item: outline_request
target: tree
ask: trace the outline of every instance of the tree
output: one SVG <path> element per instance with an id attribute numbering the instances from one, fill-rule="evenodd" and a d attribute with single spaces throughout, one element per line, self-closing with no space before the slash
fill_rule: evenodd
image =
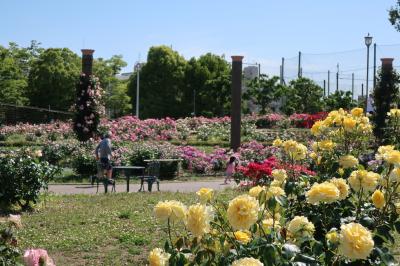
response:
<path id="1" fill-rule="evenodd" d="M 284 91 L 284 103 L 282 109 L 286 114 L 301 113 L 314 113 L 322 111 L 323 107 L 323 103 L 322 99 L 323 93 L 323 89 L 310 79 L 301 77 L 297 79 L 290 82 L 289 86 L 286 87 Z"/>
<path id="2" fill-rule="evenodd" d="M 261 108 L 260 113 L 265 114 L 268 107 L 274 100 L 278 100 L 281 96 L 284 88 L 279 82 L 279 77 L 275 76 L 269 78 L 266 74 L 261 74 L 260 77 L 257 77 L 250 81 L 248 85 L 248 89 L 243 95 L 244 100 L 250 100 Z"/>
<path id="3" fill-rule="evenodd" d="M 192 57 L 188 62 L 188 63 L 185 73 L 185 87 L 184 98 L 186 103 L 188 103 L 187 109 L 190 114 L 194 110 L 194 100 L 196 107 L 196 115 L 213 116 L 222 116 L 230 113 L 231 82 L 231 70 L 230 66 L 223 56 L 220 56 L 209 53 L 206 54 L 201 56 L 197 59 Z"/>
<path id="4" fill-rule="evenodd" d="M 335 110 L 341 108 L 349 110 L 354 107 L 357 106 L 357 101 L 354 100 L 351 92 L 350 91 L 344 92 L 346 91 L 335 91 L 335 93 L 331 94 L 327 97 L 324 99 L 325 105 L 326 110 L 328 111 Z"/>
<path id="5" fill-rule="evenodd" d="M 0 96 L 1 102 L 21 105 L 28 104 L 29 101 L 27 97 L 28 75 L 33 63 L 38 57 L 43 50 L 44 49 L 39 47 L 40 43 L 33 40 L 28 48 L 19 47 L 16 43 L 10 42 L 8 48 L 0 46 Z"/>
<path id="6" fill-rule="evenodd" d="M 131 99 L 127 94 L 127 82 L 123 82 L 119 81 L 116 86 L 111 88 L 110 93 L 110 94 L 105 100 L 106 107 L 110 110 L 111 116 L 112 117 L 119 117 L 127 114 L 131 112 L 132 108 Z"/>
<path id="7" fill-rule="evenodd" d="M 389 11 L 389 19 L 390 23 L 394 26 L 397 31 L 400 31 L 400 0 L 398 0 L 396 4 L 396 6 L 392 7 L 391 8 Z"/>
<path id="8" fill-rule="evenodd" d="M 147 58 L 147 62 L 143 64 L 140 70 L 140 118 L 159 118 L 168 116 L 173 117 L 179 117 L 187 115 L 182 105 L 183 96 L 184 76 L 186 65 L 186 60 L 180 55 L 167 46 L 155 46 L 150 48 Z M 128 93 L 132 100 L 132 104 L 136 105 L 136 93 L 137 73 L 131 76 L 128 86 Z"/>
<path id="9" fill-rule="evenodd" d="M 374 129 L 374 133 L 378 140 L 382 142 L 384 137 L 384 129 L 387 125 L 386 124 L 387 113 L 389 112 L 391 108 L 395 107 L 395 101 L 399 96 L 399 90 L 398 85 L 400 81 L 400 77 L 395 70 L 391 69 L 387 69 L 378 73 L 378 77 L 377 81 L 376 86 L 373 91 L 374 112 L 372 118 L 375 126 Z"/>
<path id="10" fill-rule="evenodd" d="M 80 58 L 77 55 L 67 48 L 49 48 L 40 54 L 39 58 L 34 62 L 29 73 L 28 92 L 31 105 L 45 108 L 50 107 L 53 109 L 68 110 L 74 101 L 75 84 L 81 70 Z"/>

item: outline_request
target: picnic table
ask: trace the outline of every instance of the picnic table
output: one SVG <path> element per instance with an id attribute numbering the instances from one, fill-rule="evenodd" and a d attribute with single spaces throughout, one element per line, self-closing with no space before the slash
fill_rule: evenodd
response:
<path id="1" fill-rule="evenodd" d="M 117 172 L 121 172 L 122 175 L 125 176 L 127 184 L 127 192 L 129 192 L 129 190 L 130 180 L 131 176 L 135 176 L 135 174 L 133 174 L 133 171 L 141 170 L 141 174 L 144 175 L 145 166 L 114 166 L 113 169 L 113 175 L 117 173 Z M 136 175 L 137 177 L 137 174 Z"/>
<path id="2" fill-rule="evenodd" d="M 147 162 L 161 162 L 159 163 L 164 162 L 178 162 L 177 176 L 178 175 L 179 177 L 180 171 L 180 163 L 184 160 L 182 159 L 170 159 L 166 158 L 168 159 L 147 159 L 142 161 Z"/>

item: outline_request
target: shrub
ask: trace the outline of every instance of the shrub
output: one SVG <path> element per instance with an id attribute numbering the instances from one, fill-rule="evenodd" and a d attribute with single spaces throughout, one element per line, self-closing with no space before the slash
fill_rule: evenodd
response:
<path id="1" fill-rule="evenodd" d="M 0 205 L 7 207 L 17 204 L 24 208 L 28 207 L 31 202 L 36 203 L 41 189 L 47 189 L 47 185 L 48 183 L 58 171 L 58 169 L 49 165 L 47 162 L 40 162 L 37 156 L 40 154 L 27 150 L 20 150 L 3 153 L 1 154 L 0 159 Z"/>
<path id="2" fill-rule="evenodd" d="M 93 145 L 90 143 L 86 144 L 82 144 L 75 149 L 72 154 L 72 159 L 71 163 L 72 167 L 76 173 L 77 174 L 82 177 L 89 177 L 97 174 L 97 162 L 95 157 Z"/>

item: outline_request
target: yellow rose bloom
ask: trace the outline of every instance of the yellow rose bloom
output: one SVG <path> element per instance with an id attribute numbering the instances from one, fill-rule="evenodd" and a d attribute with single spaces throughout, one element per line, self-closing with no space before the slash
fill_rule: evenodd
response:
<path id="1" fill-rule="evenodd" d="M 375 190 L 375 189 L 378 184 L 380 180 L 380 175 L 373 172 L 369 172 L 365 170 L 357 170 L 352 172 L 348 180 L 349 184 L 350 184 L 351 188 L 357 192 L 362 188 L 364 189 L 364 192 L 369 192 Z"/>
<path id="2" fill-rule="evenodd" d="M 281 139 L 278 138 L 274 140 L 272 144 L 274 147 L 280 147 L 282 144 L 283 143 Z"/>
<path id="3" fill-rule="evenodd" d="M 195 205 L 191 205 L 189 208 L 187 213 L 186 224 L 187 229 L 193 234 L 193 236 L 201 238 L 206 233 L 210 232 L 210 222 L 213 220 L 214 214 L 212 207 L 203 205 L 201 204 L 197 204 Z"/>
<path id="4" fill-rule="evenodd" d="M 339 253 L 347 258 L 356 260 L 359 259 L 366 259 L 371 252 L 374 246 L 374 242 L 372 238 L 371 232 L 360 224 L 356 223 L 349 223 L 341 226 L 340 239 L 339 249 Z"/>
<path id="5" fill-rule="evenodd" d="M 214 190 L 209 188 L 201 188 L 200 190 L 195 193 L 199 196 L 201 202 L 203 202 L 203 203 L 211 201 L 211 198 L 212 200 L 214 194 Z"/>
<path id="6" fill-rule="evenodd" d="M 276 180 L 280 182 L 284 182 L 287 178 L 287 174 L 285 170 L 283 169 L 275 169 L 272 171 L 272 175 L 274 178 L 274 180 Z"/>
<path id="7" fill-rule="evenodd" d="M 386 153 L 386 155 L 384 159 L 385 161 L 391 164 L 398 165 L 400 164 L 400 151 L 396 150 L 394 150 Z"/>
<path id="8" fill-rule="evenodd" d="M 389 152 L 394 150 L 394 146 L 392 145 L 387 145 L 385 146 L 381 146 L 378 148 L 378 152 L 375 156 L 376 159 L 379 160 L 385 160 L 386 154 Z"/>
<path id="9" fill-rule="evenodd" d="M 250 242 L 251 238 L 251 233 L 248 231 L 237 231 L 233 233 L 235 234 L 234 235 L 235 239 L 243 244 L 248 244 L 246 243 Z"/>
<path id="10" fill-rule="evenodd" d="M 344 118 L 343 123 L 343 127 L 344 125 L 345 130 L 350 131 L 354 129 L 356 125 L 357 121 L 354 119 L 349 117 L 345 117 L 347 118 Z"/>
<path id="11" fill-rule="evenodd" d="M 289 156 L 295 160 L 301 160 L 305 158 L 307 154 L 307 147 L 293 140 L 289 140 L 282 143 L 284 150 Z"/>
<path id="12" fill-rule="evenodd" d="M 384 195 L 380 190 L 376 190 L 372 195 L 371 198 L 373 203 L 376 208 L 380 209 L 384 207 L 385 203 L 385 199 Z"/>
<path id="13" fill-rule="evenodd" d="M 295 216 L 290 222 L 287 228 L 290 234 L 293 238 L 312 237 L 315 231 L 315 227 L 314 226 L 306 217 L 302 216 Z"/>
<path id="14" fill-rule="evenodd" d="M 321 202 L 327 203 L 331 203 L 336 201 L 338 200 L 340 196 L 340 192 L 338 188 L 333 184 L 328 182 L 324 182 L 320 184 L 314 183 L 310 190 L 306 192 L 307 201 L 312 204 L 317 204 Z"/>
<path id="15" fill-rule="evenodd" d="M 153 211 L 156 218 L 160 220 L 167 220 L 170 216 L 172 212 L 171 206 L 170 205 L 168 201 L 163 201 L 165 202 L 158 202 Z"/>
<path id="16" fill-rule="evenodd" d="M 334 230 L 335 231 L 331 231 L 326 234 L 326 236 L 325 236 L 328 241 L 334 244 L 339 242 L 339 234 Z"/>
<path id="17" fill-rule="evenodd" d="M 400 180 L 400 167 L 396 167 L 390 172 L 389 179 L 393 182 L 399 182 Z"/>
<path id="18" fill-rule="evenodd" d="M 279 231 L 281 228 L 279 221 L 280 220 L 275 219 L 275 221 L 271 218 L 267 218 L 262 221 L 262 227 L 265 233 L 268 234 L 272 231 L 271 230 L 273 227 L 274 225 L 274 230 Z"/>
<path id="19" fill-rule="evenodd" d="M 351 155 L 344 155 L 346 156 L 341 156 L 339 159 L 339 165 L 345 169 L 354 167 L 358 165 L 358 159 Z"/>
<path id="20" fill-rule="evenodd" d="M 364 112 L 363 109 L 364 108 L 353 108 L 351 111 L 351 115 L 358 117 L 362 116 Z"/>
<path id="21" fill-rule="evenodd" d="M 274 196 L 283 196 L 285 195 L 285 191 L 280 187 L 275 186 L 271 186 L 267 189 L 266 194 L 266 200 L 267 200 Z"/>
<path id="22" fill-rule="evenodd" d="M 339 168 L 338 171 L 339 175 L 342 176 L 343 176 L 344 172 L 344 169 L 343 168 Z"/>
<path id="23" fill-rule="evenodd" d="M 314 136 L 317 136 L 321 134 L 321 130 L 322 130 L 324 126 L 322 121 L 316 121 L 313 125 L 310 130 L 311 130 L 311 131 Z"/>
<path id="24" fill-rule="evenodd" d="M 309 157 L 313 159 L 314 160 L 316 160 L 318 157 L 317 153 L 313 152 L 311 152 L 310 154 L 309 152 Z"/>
<path id="25" fill-rule="evenodd" d="M 389 110 L 391 111 L 386 114 L 390 117 L 399 118 L 400 116 L 400 109 L 391 109 Z"/>
<path id="26" fill-rule="evenodd" d="M 178 201 L 172 200 L 173 201 L 169 201 L 170 206 L 172 211 L 170 217 L 169 217 L 171 222 L 175 222 L 184 221 L 186 217 L 187 209 L 187 207 L 182 203 Z"/>
<path id="27" fill-rule="evenodd" d="M 249 191 L 249 195 L 255 198 L 258 198 L 259 194 L 264 190 L 265 190 L 265 187 L 262 187 L 258 185 L 259 186 L 256 186 L 250 189 Z"/>
<path id="28" fill-rule="evenodd" d="M 234 230 L 247 230 L 258 220 L 259 204 L 255 198 L 248 195 L 242 195 L 237 197 L 230 201 L 228 206 L 227 213 L 227 217 L 229 222 Z"/>
<path id="29" fill-rule="evenodd" d="M 281 187 L 285 184 L 284 180 L 283 182 L 281 182 L 277 180 L 273 180 L 270 184 L 270 187 Z"/>
<path id="30" fill-rule="evenodd" d="M 263 266 L 265 265 L 258 260 L 253 258 L 241 258 L 243 259 L 236 260 L 232 262 L 232 266 Z"/>
<path id="31" fill-rule="evenodd" d="M 168 266 L 169 264 L 168 259 L 169 261 L 170 254 L 165 252 L 164 250 L 159 248 L 154 248 L 150 253 L 148 258 L 149 264 L 151 266 Z"/>
<path id="32" fill-rule="evenodd" d="M 349 193 L 349 189 L 350 189 L 348 184 L 347 183 L 345 179 L 341 178 L 332 178 L 329 182 L 335 185 L 339 191 L 339 200 L 343 200 L 343 199 L 347 198 L 347 197 Z"/>
<path id="33" fill-rule="evenodd" d="M 324 140 L 320 142 L 318 142 L 318 147 L 322 150 L 326 151 L 330 151 L 335 147 L 335 143 L 333 141 L 329 140 Z"/>

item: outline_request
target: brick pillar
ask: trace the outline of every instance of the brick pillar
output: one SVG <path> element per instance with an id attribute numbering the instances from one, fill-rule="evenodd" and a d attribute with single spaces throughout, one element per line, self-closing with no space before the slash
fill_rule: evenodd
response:
<path id="1" fill-rule="evenodd" d="M 243 56 L 232 56 L 232 68 L 231 91 L 232 95 L 231 106 L 231 148 L 236 152 L 240 146 L 241 138 L 241 105 L 242 73 L 242 62 Z"/>
<path id="2" fill-rule="evenodd" d="M 93 54 L 95 50 L 89 49 L 82 49 L 82 72 L 87 76 L 93 75 L 92 74 L 93 56 Z"/>
<path id="3" fill-rule="evenodd" d="M 382 71 L 384 72 L 393 70 L 393 60 L 395 59 L 391 58 L 381 58 L 382 66 Z"/>

